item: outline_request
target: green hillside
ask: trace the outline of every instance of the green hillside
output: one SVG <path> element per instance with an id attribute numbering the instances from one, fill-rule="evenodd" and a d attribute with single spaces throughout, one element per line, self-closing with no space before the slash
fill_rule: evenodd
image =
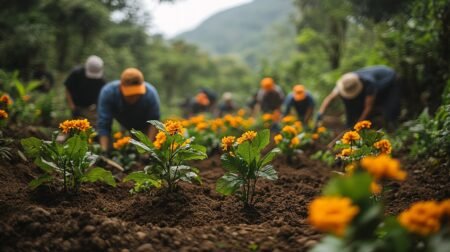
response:
<path id="1" fill-rule="evenodd" d="M 254 0 L 253 2 L 224 11 L 217 14 L 204 21 L 200 26 L 193 30 L 180 35 L 177 37 L 198 45 L 202 48 L 214 54 L 236 54 L 243 58 L 246 62 L 253 66 L 257 65 L 262 60 L 267 60 L 273 55 L 277 55 L 277 57 L 284 57 L 294 46 L 295 30 L 293 24 L 289 19 L 292 18 L 293 9 L 292 0 Z"/>

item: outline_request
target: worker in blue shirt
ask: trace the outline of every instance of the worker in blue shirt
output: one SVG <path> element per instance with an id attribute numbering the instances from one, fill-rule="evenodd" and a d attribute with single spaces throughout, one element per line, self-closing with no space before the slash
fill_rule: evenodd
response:
<path id="1" fill-rule="evenodd" d="M 107 150 L 110 148 L 111 126 L 114 118 L 127 130 L 135 129 L 144 132 L 152 140 L 156 134 L 156 129 L 146 121 L 160 119 L 160 102 L 158 94 L 155 88 L 150 84 L 144 81 L 143 75 L 138 69 L 132 68 L 127 68 L 121 75 L 121 79 L 109 83 L 103 87 L 100 93 L 98 104 L 98 119 L 97 126 L 100 143 L 102 150 Z"/>
<path id="2" fill-rule="evenodd" d="M 337 82 L 335 89 L 325 98 L 319 110 L 318 119 L 320 121 L 323 114 L 331 101 L 339 96 L 345 105 L 346 112 L 347 126 L 351 127 L 359 121 L 366 120 L 371 120 L 379 111 L 383 116 L 385 126 L 390 127 L 395 126 L 400 113 L 400 91 L 398 83 L 396 83 L 397 75 L 394 70 L 386 66 L 372 66 L 348 73 L 344 74 Z"/>
<path id="3" fill-rule="evenodd" d="M 304 86 L 299 84 L 294 86 L 292 92 L 286 98 L 284 102 L 284 106 L 283 117 L 287 116 L 290 112 L 293 107 L 297 114 L 298 119 L 304 123 L 304 124 L 308 122 L 311 118 L 312 114 L 314 110 L 315 103 L 313 98 L 309 92 L 308 93 Z"/>

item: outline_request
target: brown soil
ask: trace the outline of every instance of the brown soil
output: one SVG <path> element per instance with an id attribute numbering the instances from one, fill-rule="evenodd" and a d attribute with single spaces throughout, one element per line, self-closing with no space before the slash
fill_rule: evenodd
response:
<path id="1" fill-rule="evenodd" d="M 209 159 L 195 164 L 201 171 L 203 186 L 182 184 L 179 191 L 169 196 L 162 192 L 155 191 L 134 195 L 129 194 L 131 184 L 120 184 L 115 188 L 100 184 L 85 184 L 78 196 L 67 196 L 47 187 L 31 192 L 27 187 L 27 183 L 38 174 L 38 169 L 32 164 L 15 160 L 11 163 L 0 163 L 0 251 L 249 251 L 253 250 L 266 251 L 305 251 L 322 237 L 307 224 L 307 206 L 314 197 L 320 194 L 321 189 L 331 175 L 331 169 L 317 161 L 312 161 L 301 155 L 294 165 L 287 165 L 284 158 L 280 157 L 274 162 L 280 178 L 274 182 L 261 181 L 258 186 L 258 196 L 260 200 L 254 209 L 243 209 L 241 203 L 234 197 L 223 197 L 215 192 L 215 181 L 223 174 L 218 154 Z M 387 213 L 397 214 L 412 202 L 424 199 L 441 199 L 450 197 L 450 179 L 448 165 L 442 165 L 430 168 L 425 164 L 406 165 L 410 177 L 404 182 L 387 184 L 390 190 L 384 197 L 387 204 Z"/>

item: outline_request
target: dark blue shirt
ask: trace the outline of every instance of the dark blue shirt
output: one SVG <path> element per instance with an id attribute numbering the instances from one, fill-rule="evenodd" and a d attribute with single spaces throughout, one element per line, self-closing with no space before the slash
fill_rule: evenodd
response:
<path id="1" fill-rule="evenodd" d="M 115 81 L 111 82 L 104 86 L 100 93 L 98 104 L 98 120 L 97 125 L 99 136 L 109 136 L 111 133 L 112 120 L 115 119 L 125 128 L 129 130 L 134 129 L 143 131 L 145 134 L 149 127 L 148 120 L 160 120 L 160 102 L 158 94 L 155 88 L 150 84 L 146 82 L 146 94 L 141 97 L 138 101 L 133 104 L 126 103 L 120 89 L 120 80 Z"/>
<path id="2" fill-rule="evenodd" d="M 315 103 L 313 98 L 309 92 L 307 92 L 306 95 L 305 99 L 296 102 L 291 92 L 286 98 L 284 102 L 284 111 L 283 116 L 285 116 L 289 114 L 292 107 L 294 107 L 297 113 L 298 119 L 302 121 L 304 121 L 305 117 L 304 119 L 306 113 L 309 108 L 314 109 Z"/>
<path id="3" fill-rule="evenodd" d="M 361 81 L 363 85 L 363 89 L 359 95 L 352 99 L 347 99 L 341 96 L 345 106 L 346 112 L 347 126 L 351 126 L 357 122 L 363 111 L 365 106 L 365 100 L 367 96 L 374 96 L 379 93 L 387 89 L 394 84 L 396 77 L 396 72 L 392 69 L 388 67 L 384 66 L 372 66 L 355 71 Z M 378 99 L 382 97 L 377 97 Z"/>

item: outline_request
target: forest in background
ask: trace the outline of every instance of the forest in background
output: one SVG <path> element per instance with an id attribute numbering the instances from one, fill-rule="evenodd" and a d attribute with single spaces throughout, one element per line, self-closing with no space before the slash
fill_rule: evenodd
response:
<path id="1" fill-rule="evenodd" d="M 28 80 L 35 65 L 42 63 L 59 78 L 57 84 L 61 88 L 63 79 L 75 65 L 82 64 L 88 55 L 97 54 L 105 60 L 107 80 L 116 79 L 124 68 L 134 66 L 142 70 L 147 80 L 157 87 L 167 116 L 177 112 L 173 108 L 200 87 L 208 87 L 218 92 L 231 91 L 235 93 L 238 101 L 242 104 L 250 98 L 249 91 L 256 91 L 260 77 L 273 76 L 287 92 L 295 83 L 303 83 L 320 99 L 330 91 L 341 73 L 376 64 L 386 64 L 397 70 L 402 78 L 404 113 L 405 118 L 413 118 L 428 106 L 432 112 L 440 105 L 445 87 L 450 85 L 450 9 L 448 0 L 402 0 L 393 2 L 385 0 L 294 0 L 296 15 L 292 15 L 290 20 L 296 27 L 295 38 L 278 33 L 273 42 L 274 46 L 293 42 L 295 46 L 287 56 L 278 56 L 276 50 L 261 56 L 258 69 L 252 68 L 236 55 L 211 55 L 197 46 L 178 40 L 169 41 L 158 35 L 151 35 L 151 14 L 142 10 L 142 0 L 28 0 L 8 1 L 2 0 L 0 14 L 4 17 L 0 21 L 0 68 L 6 71 L 19 70 L 23 79 Z M 117 12 L 123 13 L 121 20 L 112 20 L 111 15 Z M 256 32 L 248 29 L 248 37 Z"/>

